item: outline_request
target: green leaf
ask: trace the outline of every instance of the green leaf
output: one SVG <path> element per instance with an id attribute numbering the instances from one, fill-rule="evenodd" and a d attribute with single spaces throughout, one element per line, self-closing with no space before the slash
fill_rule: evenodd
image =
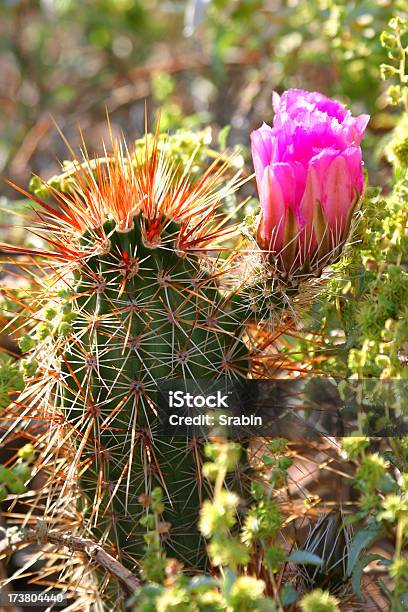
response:
<path id="1" fill-rule="evenodd" d="M 223 590 L 225 597 L 229 597 L 232 588 L 235 583 L 237 576 L 235 572 L 230 568 L 226 568 L 224 576 Z"/>
<path id="2" fill-rule="evenodd" d="M 263 461 L 265 465 L 274 465 L 276 462 L 275 458 L 267 455 L 263 456 Z"/>
<path id="3" fill-rule="evenodd" d="M 296 603 L 297 600 L 299 595 L 296 590 L 293 586 L 292 584 L 286 584 L 282 591 L 280 598 L 281 598 L 282 604 L 284 606 L 288 606 Z"/>
<path id="4" fill-rule="evenodd" d="M 258 500 L 260 500 L 263 496 L 265 492 L 264 487 L 262 484 L 255 482 L 254 481 L 251 485 L 251 492 L 254 498 Z"/>
<path id="5" fill-rule="evenodd" d="M 366 555 L 365 555 L 356 561 L 352 572 L 351 579 L 352 586 L 356 594 L 360 599 L 360 600 L 364 601 L 363 595 L 361 591 L 361 582 L 364 568 L 371 562 L 375 560 L 387 561 L 388 560 L 378 554 L 371 553 Z"/>
<path id="6" fill-rule="evenodd" d="M 322 566 L 324 562 L 320 557 L 308 551 L 302 550 L 294 550 L 287 558 L 287 560 L 293 563 L 306 565 L 306 564 L 318 566 Z"/>
<path id="7" fill-rule="evenodd" d="M 23 482 L 20 477 L 14 475 L 13 481 L 6 484 L 10 492 L 15 495 L 20 495 L 25 494 L 27 490 Z"/>
<path id="8" fill-rule="evenodd" d="M 231 129 L 231 125 L 225 125 L 220 131 L 218 135 L 218 143 L 221 150 L 222 150 L 226 149 L 228 137 Z"/>
<path id="9" fill-rule="evenodd" d="M 204 576 L 197 576 L 191 579 L 190 584 L 189 582 L 188 589 L 191 591 L 205 591 L 210 588 L 218 587 L 218 580 L 209 576 L 202 575 Z"/>
<path id="10" fill-rule="evenodd" d="M 5 485 L 9 487 L 13 485 L 15 478 L 15 477 L 11 469 L 4 467 L 6 466 L 0 465 L 0 482 L 5 484 Z"/>
<path id="11" fill-rule="evenodd" d="M 355 564 L 356 564 L 362 551 L 371 545 L 379 538 L 383 531 L 383 527 L 375 521 L 369 522 L 366 528 L 358 531 L 352 541 L 348 558 L 347 569 L 347 575 L 351 576 L 353 572 Z"/>
<path id="12" fill-rule="evenodd" d="M 15 465 L 12 470 L 15 476 L 19 479 L 24 483 L 31 479 L 32 470 L 31 469 L 27 464 L 23 463 L 18 463 L 20 464 Z"/>

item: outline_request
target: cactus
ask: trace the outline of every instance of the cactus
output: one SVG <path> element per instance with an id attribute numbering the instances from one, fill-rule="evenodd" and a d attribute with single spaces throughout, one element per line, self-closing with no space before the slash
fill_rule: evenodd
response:
<path id="1" fill-rule="evenodd" d="M 85 495 L 85 517 L 96 538 L 115 548 L 124 564 L 132 568 L 143 549 L 144 532 L 139 522 L 147 510 L 143 500 L 157 484 L 164 489 L 163 537 L 170 552 L 190 567 L 202 566 L 205 555 L 199 532 L 194 527 L 204 492 L 201 487 L 201 440 L 171 439 L 155 435 L 156 382 L 174 378 L 236 378 L 248 375 L 252 355 L 245 337 L 245 307 L 236 298 L 237 253 L 226 243 L 238 231 L 219 210 L 223 199 L 236 191 L 242 182 L 239 171 L 233 169 L 233 158 L 216 158 L 202 175 L 191 180 L 187 174 L 193 158 L 185 169 L 173 163 L 164 150 L 159 150 L 157 137 L 130 151 L 120 142 L 112 141 L 112 153 L 93 161 L 86 155 L 82 164 L 74 160 L 69 174 L 45 184 L 34 180 L 35 193 L 53 198 L 57 206 L 33 196 L 39 207 L 40 232 L 53 249 L 41 253 L 47 271 L 43 281 L 44 290 L 35 308 L 36 322 L 31 332 L 22 336 L 21 345 L 33 374 L 20 402 L 32 406 L 41 396 L 45 409 L 63 418 L 67 442 L 73 449 L 74 461 L 68 471 L 66 488 L 80 473 L 80 486 Z M 53 408 L 45 407 L 51 400 Z"/>

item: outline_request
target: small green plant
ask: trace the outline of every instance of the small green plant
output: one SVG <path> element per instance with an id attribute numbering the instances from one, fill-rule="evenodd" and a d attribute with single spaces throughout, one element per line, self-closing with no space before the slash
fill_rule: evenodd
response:
<path id="1" fill-rule="evenodd" d="M 339 602 L 336 598 L 331 595 L 330 594 L 319 589 L 316 590 L 308 594 L 303 597 L 300 603 L 300 609 L 304 612 L 339 612 L 340 610 L 339 605 L 338 607 Z"/>
<path id="2" fill-rule="evenodd" d="M 187 611 L 213 610 L 214 612 L 224 610 L 261 610 L 275 612 L 277 609 L 273 601 L 264 599 L 265 583 L 252 576 L 240 576 L 238 570 L 249 562 L 250 557 L 248 548 L 233 531 L 237 524 L 240 499 L 237 494 L 225 488 L 228 473 L 236 468 L 241 450 L 238 444 L 223 442 L 218 442 L 206 445 L 205 453 L 209 460 L 203 466 L 203 473 L 214 485 L 210 498 L 204 502 L 200 512 L 200 530 L 203 536 L 209 540 L 209 555 L 213 566 L 220 573 L 219 577 L 203 576 L 189 579 L 182 572 L 182 566 L 171 559 L 165 559 L 160 551 L 159 544 L 160 523 L 156 519 L 155 526 L 155 533 L 148 532 L 149 543 L 143 563 L 144 568 L 147 561 L 150 568 L 150 560 L 160 555 L 160 566 L 165 568 L 155 587 L 151 585 L 144 586 L 132 600 L 138 610 L 155 610 L 170 611 L 179 606 Z M 161 495 L 157 490 L 155 498 L 160 499 Z M 154 521 L 150 519 L 150 524 L 153 528 Z M 167 578 L 165 585 L 163 579 L 165 574 Z M 163 509 L 159 504 L 158 513 Z"/>
<path id="3" fill-rule="evenodd" d="M 160 574 L 150 579 L 154 582 L 144 585 L 130 601 L 137 611 L 157 610 L 170 611 L 181 605 L 182 610 L 198 612 L 202 610 L 237 612 L 242 610 L 255 611 L 282 612 L 297 603 L 301 610 L 306 612 L 318 610 L 322 612 L 339 611 L 338 599 L 325 590 L 308 585 L 308 593 L 304 594 L 304 585 L 297 591 L 293 582 L 278 581 L 275 576 L 281 572 L 287 562 L 306 568 L 322 570 L 322 575 L 338 573 L 338 565 L 346 566 L 348 562 L 342 551 L 333 552 L 340 543 L 338 521 L 319 521 L 308 540 L 318 542 L 315 548 L 294 551 L 290 554 L 277 544 L 278 534 L 285 524 L 276 502 L 270 498 L 274 490 L 267 478 L 253 484 L 253 491 L 256 502 L 245 512 L 240 511 L 240 499 L 226 487 L 227 476 L 236 466 L 241 450 L 237 444 L 220 440 L 207 445 L 206 454 L 209 460 L 203 466 L 204 475 L 213 483 L 212 495 L 203 504 L 200 514 L 200 530 L 208 541 L 209 553 L 213 568 L 212 575 L 189 578 L 183 571 L 182 566 L 173 559 L 166 558 L 160 550 L 160 522 L 159 515 L 162 509 L 160 500 L 156 521 L 150 520 L 151 526 L 155 524 L 156 534 L 148 532 L 145 562 L 150 566 L 154 558 L 159 559 Z M 280 462 L 286 451 L 286 443 L 283 439 L 271 443 L 270 454 L 264 456 Z M 255 576 L 251 574 L 254 567 L 250 561 L 257 558 L 257 572 Z M 157 500 L 162 499 L 159 491 L 154 494 Z M 321 552 L 323 559 L 317 556 L 315 552 Z M 338 564 L 334 563 L 335 554 L 338 558 Z M 333 579 L 328 588 L 333 588 Z M 310 583 L 316 585 L 317 579 Z"/>
<path id="4" fill-rule="evenodd" d="M 407 477 L 408 459 L 408 439 L 390 439 L 391 450 L 380 453 L 370 451 L 368 438 L 343 440 L 343 448 L 350 459 L 359 460 L 359 465 L 354 476 L 355 487 L 361 492 L 358 502 L 359 510 L 352 519 L 356 522 L 364 521 L 365 525 L 356 532 L 351 544 L 351 552 L 349 557 L 348 568 L 355 592 L 362 598 L 360 583 L 364 567 L 373 561 L 378 561 L 387 567 L 394 583 L 392 591 L 381 585 L 389 600 L 391 612 L 403 612 L 406 608 L 408 589 L 405 552 L 408 540 L 407 526 L 408 522 L 408 481 Z M 371 553 L 359 556 L 363 549 L 370 546 L 387 533 L 395 540 L 395 550 L 391 562 L 382 556 Z"/>
<path id="5" fill-rule="evenodd" d="M 389 62 L 380 65 L 381 75 L 384 80 L 395 79 L 398 83 L 390 86 L 388 90 L 388 99 L 390 104 L 395 105 L 402 104 L 406 112 L 408 112 L 408 86 L 407 69 L 408 49 L 407 45 L 408 25 L 407 19 L 399 15 L 389 20 L 388 29 L 382 32 L 380 38 L 382 46 L 386 49 Z"/>
<path id="6" fill-rule="evenodd" d="M 35 452 L 34 448 L 31 444 L 27 444 L 18 451 L 18 458 L 9 468 L 8 466 L 0 465 L 0 502 L 4 501 L 10 496 L 18 496 L 27 492 L 27 486 L 32 477 L 33 463 L 35 456 Z"/>
<path id="7" fill-rule="evenodd" d="M 323 366 L 326 371 L 348 376 L 408 379 L 407 324 L 408 277 L 407 273 L 408 217 L 406 202 L 408 191 L 408 159 L 405 153 L 408 141 L 407 104 L 408 87 L 407 77 L 407 20 L 401 16 L 395 16 L 381 36 L 381 41 L 389 56 L 389 62 L 382 67 L 382 77 L 393 80 L 394 84 L 389 86 L 388 95 L 398 105 L 402 105 L 402 113 L 397 118 L 396 125 L 386 144 L 385 155 L 394 170 L 394 182 L 391 190 L 368 189 L 363 213 L 356 233 L 354 247 L 337 266 L 336 273 L 328 284 L 325 299 L 315 306 L 312 312 L 311 327 L 324 333 L 326 348 L 330 350 Z"/>
<path id="8" fill-rule="evenodd" d="M 13 395 L 20 393 L 24 387 L 24 378 L 19 363 L 0 352 L 0 413 L 9 405 Z"/>

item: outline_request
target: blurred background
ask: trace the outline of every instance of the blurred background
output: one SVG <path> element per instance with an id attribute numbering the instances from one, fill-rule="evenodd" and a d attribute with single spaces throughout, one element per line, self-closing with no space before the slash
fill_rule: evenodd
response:
<path id="1" fill-rule="evenodd" d="M 102 138 L 107 136 L 106 110 L 109 114 L 114 132 L 123 130 L 129 141 L 141 136 L 144 129 L 144 110 L 146 101 L 151 127 L 156 109 L 161 108 L 161 130 L 211 126 L 214 136 L 224 125 L 231 125 L 227 144 L 248 146 L 250 130 L 272 119 L 271 92 L 296 87 L 322 91 L 350 104 L 355 113 L 369 112 L 372 116 L 369 135 L 365 138 L 366 163 L 370 172 L 377 172 L 376 183 L 386 184 L 388 173 L 376 156 L 374 143 L 393 126 L 393 114 L 386 110 L 385 89 L 379 78 L 379 65 L 386 60 L 386 50 L 381 47 L 379 37 L 391 16 L 403 4 L 396 0 L 24 0 L 0 0 L 0 175 L 25 186 L 33 172 L 48 178 L 59 171 L 58 161 L 70 156 L 55 126 L 54 121 L 74 147 L 79 144 L 78 125 L 83 130 L 90 153 L 100 150 Z M 2 182 L 0 193 L 14 199 L 15 193 Z"/>

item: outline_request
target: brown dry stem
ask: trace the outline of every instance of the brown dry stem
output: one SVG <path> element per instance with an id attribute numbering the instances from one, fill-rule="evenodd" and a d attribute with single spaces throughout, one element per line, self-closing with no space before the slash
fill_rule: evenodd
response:
<path id="1" fill-rule="evenodd" d="M 8 555 L 18 549 L 32 543 L 36 543 L 40 546 L 46 544 L 50 544 L 54 545 L 58 548 L 65 547 L 74 552 L 81 552 L 86 554 L 89 558 L 107 571 L 110 575 L 114 577 L 132 593 L 139 589 L 141 584 L 138 578 L 111 555 L 99 544 L 89 539 L 84 538 L 80 536 L 47 529 L 45 523 L 40 523 L 34 528 L 28 528 L 10 532 L 6 531 L 5 536 L 0 542 L 0 559 Z"/>

